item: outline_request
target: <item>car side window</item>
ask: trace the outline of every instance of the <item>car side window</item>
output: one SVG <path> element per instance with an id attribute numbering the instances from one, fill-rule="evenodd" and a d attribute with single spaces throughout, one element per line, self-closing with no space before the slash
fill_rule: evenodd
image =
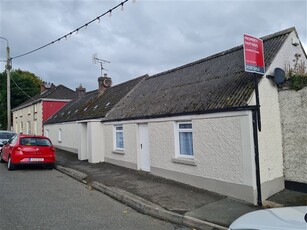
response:
<path id="1" fill-rule="evenodd" d="M 15 144 L 17 142 L 18 136 L 16 135 L 7 142 L 10 144 Z"/>

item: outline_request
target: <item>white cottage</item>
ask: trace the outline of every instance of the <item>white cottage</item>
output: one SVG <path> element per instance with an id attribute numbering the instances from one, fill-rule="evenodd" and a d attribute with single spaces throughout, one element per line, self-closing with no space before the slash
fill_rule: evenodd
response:
<path id="1" fill-rule="evenodd" d="M 262 132 L 255 127 L 257 110 L 255 101 L 254 80 L 255 75 L 244 71 L 243 54 L 243 47 L 239 46 L 195 62 L 150 77 L 119 103 L 108 113 L 103 121 L 104 125 L 105 161 L 127 167 L 148 171 L 154 174 L 205 189 L 241 199 L 253 203 L 259 203 L 284 188 L 282 137 L 277 87 L 273 81 L 265 77 L 267 75 L 274 75 L 275 68 L 284 68 L 287 64 L 291 64 L 295 54 L 300 54 L 306 61 L 306 56 L 301 46 L 295 29 L 291 28 L 268 36 L 263 37 L 266 72 L 259 80 Z"/>
<path id="2" fill-rule="evenodd" d="M 80 85 L 76 90 L 78 97 L 77 99 L 72 101 L 60 110 L 44 123 L 45 133 L 53 142 L 54 145 L 58 148 L 78 154 L 78 160 L 87 160 L 92 163 L 103 162 L 104 158 L 103 124 L 101 122 L 105 115 L 109 111 L 140 82 L 148 76 L 143 76 L 111 87 L 111 79 L 106 75 L 103 76 L 98 78 L 98 90 L 88 92 Z"/>
<path id="3" fill-rule="evenodd" d="M 90 103 L 92 107 L 78 106 L 78 110 L 88 111 L 89 118 L 60 119 L 54 116 L 44 127 L 56 136 L 49 136 L 56 140 L 58 130 L 67 130 L 66 137 L 76 135 L 70 143 L 58 140 L 58 147 L 71 149 L 78 153 L 79 159 L 87 159 L 91 162 L 102 161 L 134 169 L 147 171 L 153 174 L 240 199 L 257 204 L 284 188 L 282 136 L 277 86 L 266 75 L 274 75 L 275 68 L 282 68 L 291 63 L 295 54 L 300 54 L 306 61 L 306 55 L 300 43 L 295 29 L 291 28 L 262 38 L 264 42 L 264 51 L 266 70 L 265 76 L 260 77 L 244 71 L 243 54 L 243 47 L 239 46 L 189 64 L 142 79 L 116 101 L 111 109 L 103 112 L 98 116 L 90 116 L 95 106 L 106 106 L 108 102 L 107 90 L 100 98 L 93 99 Z M 258 77 L 261 109 L 261 133 L 257 128 L 257 107 L 255 101 L 254 78 Z M 98 157 L 91 161 L 90 155 Z M 73 124 L 76 129 L 67 128 Z M 116 88 L 112 87 L 114 92 L 116 95 Z"/>

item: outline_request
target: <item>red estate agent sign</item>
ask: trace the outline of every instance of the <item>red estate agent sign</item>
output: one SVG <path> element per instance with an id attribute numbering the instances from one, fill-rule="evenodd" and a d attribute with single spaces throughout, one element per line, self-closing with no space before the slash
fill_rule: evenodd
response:
<path id="1" fill-rule="evenodd" d="M 264 58 L 263 51 L 263 41 L 260 39 L 247 35 L 244 34 L 244 55 L 245 71 L 248 72 L 252 72 L 260 74 L 264 74 L 265 70 Z"/>

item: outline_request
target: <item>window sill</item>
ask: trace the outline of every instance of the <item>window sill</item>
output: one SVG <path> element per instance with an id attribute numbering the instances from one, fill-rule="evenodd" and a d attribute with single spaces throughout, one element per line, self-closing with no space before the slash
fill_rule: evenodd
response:
<path id="1" fill-rule="evenodd" d="M 196 166 L 196 164 L 194 160 L 194 159 L 178 158 L 172 158 L 172 162 L 174 163 L 183 164 L 187 165 Z"/>
<path id="2" fill-rule="evenodd" d="M 112 153 L 121 155 L 125 155 L 125 154 L 123 150 L 113 150 Z"/>

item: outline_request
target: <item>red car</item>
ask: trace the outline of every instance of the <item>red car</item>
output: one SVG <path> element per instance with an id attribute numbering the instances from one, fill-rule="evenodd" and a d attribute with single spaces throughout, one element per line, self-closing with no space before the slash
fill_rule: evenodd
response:
<path id="1" fill-rule="evenodd" d="M 26 164 L 31 165 L 33 164 L 38 165 L 47 165 L 50 169 L 54 168 L 56 155 L 55 153 L 55 149 L 51 142 L 49 138 L 42 136 L 27 135 L 21 134 L 16 135 L 7 142 L 4 142 L 4 146 L 2 148 L 0 159 L 1 162 L 7 162 L 8 170 L 14 170 L 16 165 L 22 165 Z"/>

